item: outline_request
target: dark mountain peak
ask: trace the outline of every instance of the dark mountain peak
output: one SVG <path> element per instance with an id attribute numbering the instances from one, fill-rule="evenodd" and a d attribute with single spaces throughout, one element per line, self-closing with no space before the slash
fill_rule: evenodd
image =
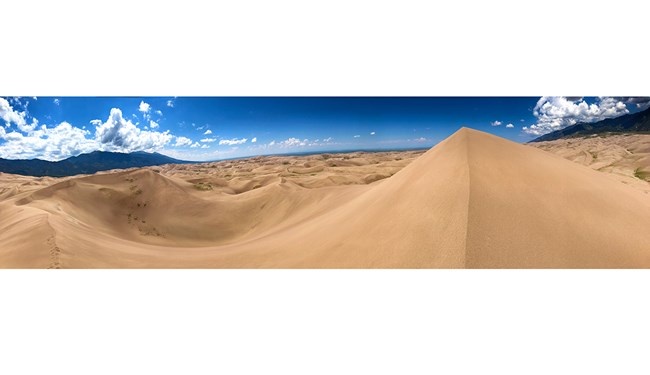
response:
<path id="1" fill-rule="evenodd" d="M 582 137 L 595 134 L 612 133 L 650 133 L 650 107 L 648 109 L 635 113 L 625 115 L 614 118 L 611 118 L 591 123 L 579 123 L 547 134 L 539 137 L 530 142 L 552 141 L 563 138 Z"/>
<path id="2" fill-rule="evenodd" d="M 41 177 L 42 176 L 60 177 L 69 176 L 80 174 L 90 174 L 102 171 L 116 169 L 121 169 L 169 164 L 182 164 L 191 162 L 175 159 L 158 153 L 138 152 L 126 153 L 103 151 L 93 151 L 93 152 L 82 154 L 56 162 L 52 162 L 38 159 L 24 160 L 12 160 L 0 159 L 0 172 Z"/>

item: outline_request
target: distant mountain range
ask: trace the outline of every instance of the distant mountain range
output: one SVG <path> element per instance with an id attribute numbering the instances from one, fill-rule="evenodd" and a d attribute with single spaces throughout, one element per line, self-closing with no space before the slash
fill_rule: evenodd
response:
<path id="1" fill-rule="evenodd" d="M 92 174 L 101 171 L 116 169 L 121 169 L 169 164 L 176 164 L 191 163 L 191 162 L 179 160 L 157 153 L 138 152 L 130 153 L 121 153 L 96 151 L 88 154 L 83 154 L 56 162 L 52 162 L 38 159 L 22 160 L 16 160 L 0 159 L 0 172 L 40 177 L 42 176 L 59 177 L 70 176 L 80 174 Z"/>
<path id="2" fill-rule="evenodd" d="M 625 115 L 619 117 L 607 119 L 592 123 L 580 123 L 546 134 L 535 139 L 531 142 L 551 141 L 563 138 L 582 137 L 594 134 L 611 133 L 650 133 L 650 108 L 637 113 Z"/>

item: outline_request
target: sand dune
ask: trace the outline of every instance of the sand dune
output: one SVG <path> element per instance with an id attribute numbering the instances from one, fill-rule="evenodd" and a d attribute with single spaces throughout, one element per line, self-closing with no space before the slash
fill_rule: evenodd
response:
<path id="1" fill-rule="evenodd" d="M 644 192 L 650 193 L 650 165 L 650 134 L 616 134 L 614 135 L 591 136 L 582 138 L 559 139 L 554 141 L 529 143 L 530 145 L 559 155 L 567 159 L 605 173 L 611 178 L 629 185 Z"/>
<path id="2" fill-rule="evenodd" d="M 263 157 L 196 165 L 172 165 L 60 179 L 38 179 L 0 174 L 0 267 L 105 268 L 543 268 L 650 268 L 650 242 L 646 232 L 650 221 L 650 195 L 596 171 L 534 147 L 522 145 L 471 129 L 462 129 L 427 152 L 352 153 L 288 157 Z"/>

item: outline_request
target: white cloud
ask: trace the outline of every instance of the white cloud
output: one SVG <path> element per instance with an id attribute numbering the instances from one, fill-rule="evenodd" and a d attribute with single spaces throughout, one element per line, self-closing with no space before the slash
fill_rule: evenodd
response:
<path id="1" fill-rule="evenodd" d="M 492 123 L 491 121 L 491 126 L 498 126 L 502 125 L 502 122 L 500 121 L 493 121 Z"/>
<path id="2" fill-rule="evenodd" d="M 354 135 L 353 138 L 358 138 L 361 136 L 359 135 Z"/>
<path id="3" fill-rule="evenodd" d="M 321 140 L 326 143 L 327 142 L 331 142 L 333 138 L 332 137 L 328 137 L 328 138 Z"/>
<path id="4" fill-rule="evenodd" d="M 642 110 L 646 110 L 644 109 L 650 108 L 650 101 L 646 101 L 648 102 L 640 103 L 636 103 L 637 108 L 641 109 Z"/>
<path id="5" fill-rule="evenodd" d="M 251 140 L 251 143 L 256 143 L 257 142 L 257 138 L 255 137 L 254 136 Z"/>
<path id="6" fill-rule="evenodd" d="M 207 143 L 215 142 L 216 140 L 216 138 L 203 138 L 205 139 L 201 139 L 200 142 Z"/>
<path id="7" fill-rule="evenodd" d="M 152 120 L 150 120 L 149 126 L 153 129 L 155 129 L 159 127 L 159 124 L 156 122 Z"/>
<path id="8" fill-rule="evenodd" d="M 176 137 L 175 136 L 176 142 L 174 145 L 175 147 L 179 147 L 188 146 L 192 145 L 193 141 L 190 139 L 186 137 L 180 136 Z"/>
<path id="9" fill-rule="evenodd" d="M 56 161 L 60 160 L 83 153 L 91 152 L 97 149 L 97 144 L 96 140 L 85 138 L 90 132 L 74 127 L 67 122 L 63 122 L 52 128 L 43 125 L 29 134 L 25 135 L 15 131 L 1 136 L 7 141 L 0 146 L 0 157 L 14 159 L 30 159 L 37 158 L 52 161 Z"/>
<path id="10" fill-rule="evenodd" d="M 374 135 L 377 133 L 373 131 L 374 132 L 370 132 L 370 135 Z"/>
<path id="11" fill-rule="evenodd" d="M 7 100 L 3 98 L 0 98 L 0 119 L 4 120 L 6 124 L 7 128 L 13 123 L 23 132 L 27 133 L 34 130 L 35 127 L 38 126 L 38 119 L 32 119 L 32 124 L 27 124 L 27 114 L 25 111 L 19 112 L 13 108 Z"/>
<path id="12" fill-rule="evenodd" d="M 277 144 L 281 147 L 298 147 L 305 146 L 309 143 L 308 139 L 301 140 L 297 138 L 292 137 L 280 142 Z"/>
<path id="13" fill-rule="evenodd" d="M 510 123 L 505 126 L 507 128 L 514 128 L 514 125 Z"/>
<path id="14" fill-rule="evenodd" d="M 276 144 L 275 140 L 273 140 L 267 145 L 271 147 L 275 145 Z"/>
<path id="15" fill-rule="evenodd" d="M 210 146 L 205 144 L 204 143 L 201 147 L 201 149 L 206 149 L 210 148 Z"/>
<path id="16" fill-rule="evenodd" d="M 158 116 L 162 116 L 163 115 L 162 111 L 158 110 L 155 111 L 155 112 Z"/>
<path id="17" fill-rule="evenodd" d="M 138 110 L 143 113 L 149 113 L 149 112 L 151 108 L 150 104 L 147 103 L 143 101 L 142 100 L 140 104 Z"/>
<path id="18" fill-rule="evenodd" d="M 29 133 L 31 132 L 38 126 L 39 122 L 36 118 L 33 118 L 32 120 L 32 124 L 25 124 L 21 126 L 19 124 L 18 127 L 19 129 L 24 132 Z"/>
<path id="19" fill-rule="evenodd" d="M 413 141 L 418 142 L 425 142 L 429 139 L 422 137 L 416 139 Z"/>
<path id="20" fill-rule="evenodd" d="M 537 118 L 537 123 L 528 127 L 522 128 L 525 133 L 538 136 L 573 125 L 577 123 L 589 123 L 615 117 L 629 113 L 629 112 L 622 98 L 608 97 L 598 97 L 594 103 L 589 104 L 582 98 L 552 97 L 542 97 L 538 101 L 533 111 L 534 116 Z"/>
<path id="21" fill-rule="evenodd" d="M 197 142 L 196 142 L 189 147 L 193 148 L 196 148 L 202 146 Z"/>
<path id="22" fill-rule="evenodd" d="M 174 106 L 174 100 L 168 100 L 166 104 L 169 107 L 173 108 Z"/>
<path id="23" fill-rule="evenodd" d="M 213 134 L 212 133 L 212 131 L 209 129 L 207 130 L 202 134 L 207 135 Z"/>
<path id="24" fill-rule="evenodd" d="M 117 108 L 112 108 L 107 121 L 97 126 L 96 125 L 95 138 L 99 144 L 99 149 L 105 151 L 131 152 L 136 151 L 155 151 L 160 149 L 170 142 L 173 136 L 167 131 L 163 132 L 147 131 L 141 130 L 129 120 L 123 118 L 121 110 Z"/>
<path id="25" fill-rule="evenodd" d="M 0 157 L 15 159 L 38 158 L 49 160 L 60 160 L 83 153 L 91 152 L 96 150 L 125 152 L 142 151 L 156 151 L 164 147 L 174 138 L 169 132 L 143 131 L 130 121 L 123 118 L 121 110 L 115 108 L 111 109 L 108 119 L 104 122 L 98 119 L 93 120 L 89 123 L 95 126 L 94 139 L 88 130 L 75 127 L 65 121 L 54 127 L 39 124 L 38 119 L 32 118 L 32 124 L 27 124 L 25 112 L 16 112 L 5 99 L 0 98 L 0 117 L 9 123 L 15 124 L 22 133 L 15 131 L 7 133 L 3 127 L 0 136 L 6 141 L 0 147 Z M 180 140 L 181 144 L 192 144 L 184 141 Z M 152 128 L 158 125 L 150 122 Z"/>
<path id="26" fill-rule="evenodd" d="M 53 103 L 58 106 L 60 105 L 60 100 L 58 98 L 54 98 L 56 99 L 53 99 Z"/>
<path id="27" fill-rule="evenodd" d="M 234 139 L 228 140 L 229 139 L 224 139 L 219 141 L 219 145 L 233 145 L 244 144 L 249 139 L 245 138 L 239 139 L 235 138 Z"/>
<path id="28" fill-rule="evenodd" d="M 650 108 L 650 97 L 620 97 L 619 99 L 627 103 L 633 104 L 635 105 L 637 109 L 644 110 L 648 108 Z"/>

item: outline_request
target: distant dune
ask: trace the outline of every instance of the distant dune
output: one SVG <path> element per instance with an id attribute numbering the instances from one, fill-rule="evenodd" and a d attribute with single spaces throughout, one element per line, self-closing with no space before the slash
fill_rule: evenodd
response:
<path id="1" fill-rule="evenodd" d="M 649 194 L 650 194 L 650 134 L 623 134 L 621 135 L 611 135 L 589 136 L 581 138 L 572 138 L 541 142 L 531 143 L 529 145 L 554 153 L 572 161 L 604 173 L 609 177 Z"/>
<path id="2" fill-rule="evenodd" d="M 650 217 L 650 194 L 603 173 L 531 146 L 518 144 L 481 132 L 464 128 L 425 153 L 413 151 L 265 157 L 191 165 L 171 165 L 64 178 L 34 178 L 0 173 L 0 267 L 16 268 L 650 268 L 650 243 L 647 234 Z"/>

